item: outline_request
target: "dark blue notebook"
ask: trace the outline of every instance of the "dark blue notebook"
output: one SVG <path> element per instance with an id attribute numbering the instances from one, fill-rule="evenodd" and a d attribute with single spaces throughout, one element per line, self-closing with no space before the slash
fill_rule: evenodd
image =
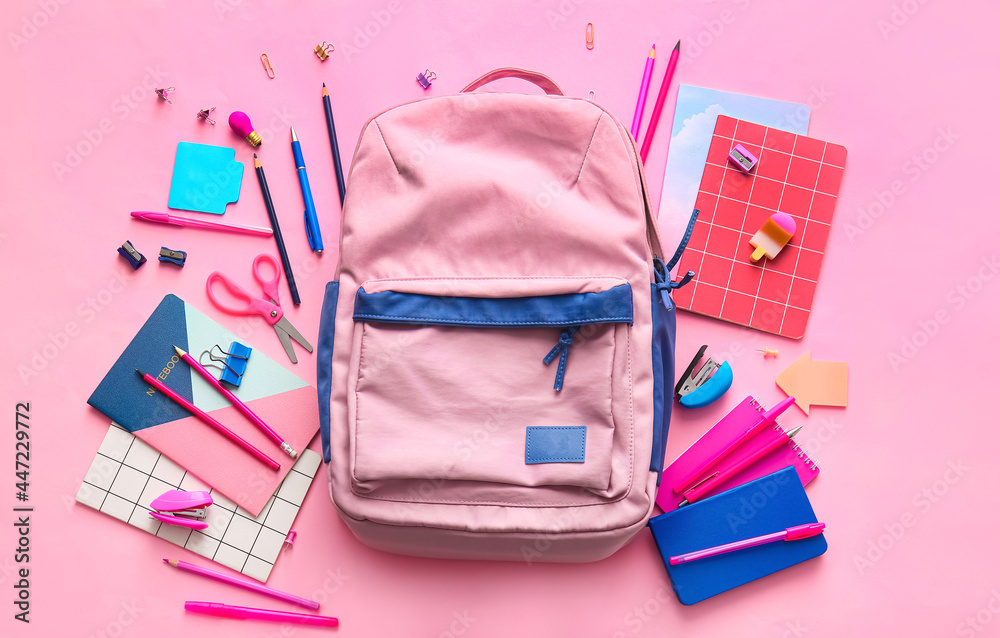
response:
<path id="1" fill-rule="evenodd" d="M 827 550 L 827 542 L 822 534 L 798 541 L 779 541 L 673 566 L 669 564 L 669 557 L 779 531 L 801 524 L 818 522 L 804 489 L 792 466 L 783 469 L 708 498 L 652 518 L 649 524 L 675 592 L 682 604 L 690 605 L 822 554 Z"/>

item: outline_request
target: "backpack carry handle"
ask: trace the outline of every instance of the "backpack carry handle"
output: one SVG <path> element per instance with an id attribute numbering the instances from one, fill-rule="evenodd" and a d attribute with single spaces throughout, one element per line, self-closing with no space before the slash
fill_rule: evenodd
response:
<path id="1" fill-rule="evenodd" d="M 562 89 L 549 77 L 541 73 L 513 67 L 506 67 L 493 70 L 483 75 L 466 86 L 461 92 L 464 93 L 473 91 L 489 83 L 503 78 L 514 77 L 527 81 L 539 87 L 549 95 L 564 96 Z"/>

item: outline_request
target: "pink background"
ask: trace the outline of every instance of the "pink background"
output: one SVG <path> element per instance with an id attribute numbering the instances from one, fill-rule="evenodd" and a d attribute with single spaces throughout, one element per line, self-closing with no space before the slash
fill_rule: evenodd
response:
<path id="1" fill-rule="evenodd" d="M 681 37 L 684 51 L 647 168 L 654 199 L 658 202 L 677 82 L 808 103 L 813 107 L 810 135 L 846 145 L 850 157 L 807 336 L 795 342 L 688 314 L 680 315 L 678 360 L 683 364 L 703 342 L 735 367 L 735 386 L 719 405 L 675 416 L 666 453 L 671 460 L 747 393 L 771 405 L 783 396 L 772 379 L 802 353 L 851 363 L 850 405 L 845 409 L 817 408 L 808 419 L 794 409 L 786 423 L 806 425 L 800 436 L 823 468 L 808 492 L 819 518 L 828 524 L 829 552 L 817 559 L 687 609 L 677 602 L 647 533 L 609 560 L 589 565 L 454 563 L 385 555 L 358 544 L 337 519 L 321 479 L 311 488 L 295 526 L 299 540 L 279 561 L 268 584 L 319 599 L 323 612 L 341 617 L 341 635 L 490 636 L 512 635 L 687 636 L 1000 635 L 1000 568 L 996 548 L 1000 433 L 995 422 L 998 290 L 995 126 L 998 10 L 990 2 L 846 1 L 599 2 L 576 0 L 485 3 L 384 0 L 343 3 L 235 1 L 130 3 L 16 0 L 4 3 L 0 59 L 3 75 L 0 263 L 5 293 L 2 395 L 7 418 L 0 529 L 0 633 L 32 636 L 319 635 L 322 629 L 185 616 L 185 598 L 284 608 L 280 604 L 168 569 L 160 558 L 194 556 L 72 501 L 108 424 L 84 401 L 163 294 L 175 292 L 278 361 L 285 357 L 271 329 L 219 314 L 205 298 L 205 277 L 219 267 L 248 278 L 252 257 L 274 246 L 269 240 L 131 222 L 129 210 L 165 210 L 177 141 L 233 146 L 247 166 L 240 200 L 222 220 L 267 225 L 246 143 L 230 133 L 225 119 L 233 109 L 247 110 L 265 141 L 261 151 L 304 303 L 288 313 L 307 338 L 317 335 L 322 289 L 334 273 L 339 210 L 320 98 L 321 81 L 330 85 L 345 164 L 366 118 L 400 102 L 453 92 L 488 69 L 510 65 L 542 70 L 573 95 L 595 97 L 629 124 L 645 57 L 652 42 L 661 52 L 652 86 L 658 87 L 670 47 Z M 31 401 L 31 626 L 14 622 L 14 421 L 17 401 Z M 287 135 L 291 123 L 301 138 L 328 252 L 318 259 L 308 251 Z M 134 273 L 114 251 L 128 238 L 152 261 Z M 154 261 L 161 245 L 190 252 L 182 270 Z M 441 77 L 423 92 L 413 77 L 428 66 Z M 322 64 L 311 49 L 325 38 L 338 49 Z M 217 105 L 215 128 L 195 120 L 197 110 Z M 159 103 L 150 88 L 174 85 L 173 104 Z M 294 371 L 314 382 L 314 358 L 305 356 Z M 266 78 L 257 56 L 267 51 L 278 77 Z M 584 49 L 586 22 L 596 26 L 596 48 Z M 778 347 L 780 358 L 763 360 L 754 347 Z"/>

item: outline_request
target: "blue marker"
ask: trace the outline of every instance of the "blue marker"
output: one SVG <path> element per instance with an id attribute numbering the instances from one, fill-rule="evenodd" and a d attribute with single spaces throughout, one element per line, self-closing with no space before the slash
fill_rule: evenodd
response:
<path id="1" fill-rule="evenodd" d="M 323 244 L 319 225 L 299 141 L 293 128 L 291 128 L 291 145 L 305 207 L 305 225 L 310 249 L 320 255 L 323 251 Z"/>

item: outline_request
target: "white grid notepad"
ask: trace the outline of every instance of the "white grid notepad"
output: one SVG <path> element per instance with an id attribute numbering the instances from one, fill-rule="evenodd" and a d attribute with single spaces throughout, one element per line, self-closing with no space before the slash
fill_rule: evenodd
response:
<path id="1" fill-rule="evenodd" d="M 255 517 L 219 493 L 212 492 L 214 503 L 208 508 L 207 529 L 195 530 L 160 522 L 149 515 L 151 502 L 169 489 L 213 491 L 165 456 L 116 424 L 112 424 L 77 494 L 77 501 L 260 581 L 266 581 L 319 466 L 320 456 L 312 450 L 304 450 L 259 516 Z"/>

